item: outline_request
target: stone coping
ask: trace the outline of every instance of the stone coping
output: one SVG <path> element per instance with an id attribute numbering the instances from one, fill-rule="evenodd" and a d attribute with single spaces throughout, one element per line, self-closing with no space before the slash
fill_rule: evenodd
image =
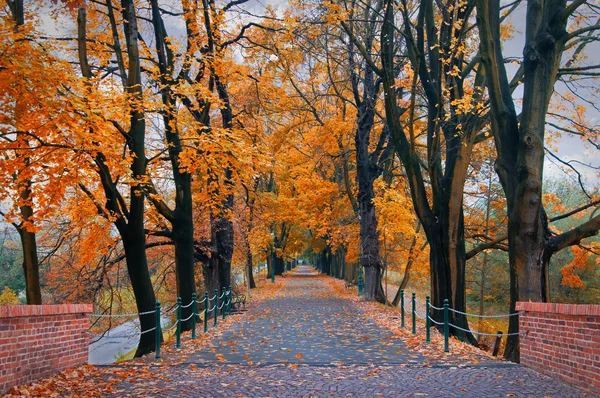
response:
<path id="1" fill-rule="evenodd" d="M 42 316 L 77 314 L 87 314 L 93 311 L 93 304 L 59 304 L 57 305 L 22 305 L 0 306 L 0 318 L 15 318 L 19 317 Z"/>
<path id="2" fill-rule="evenodd" d="M 600 316 L 600 305 L 592 304 L 568 304 L 552 303 L 530 302 L 516 302 L 516 310 L 519 311 L 531 312 L 546 313 L 581 316 Z"/>

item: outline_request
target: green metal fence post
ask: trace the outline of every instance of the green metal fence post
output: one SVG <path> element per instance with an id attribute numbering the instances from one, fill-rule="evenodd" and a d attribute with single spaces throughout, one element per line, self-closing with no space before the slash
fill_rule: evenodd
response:
<path id="1" fill-rule="evenodd" d="M 359 264 L 358 277 L 358 295 L 361 296 L 364 294 L 364 284 L 362 268 Z"/>
<path id="2" fill-rule="evenodd" d="M 155 311 L 155 320 L 156 318 L 155 333 L 156 337 L 155 342 L 155 359 L 161 359 L 160 355 L 161 331 L 160 323 L 161 311 L 161 305 L 159 301 L 156 302 Z"/>
<path id="3" fill-rule="evenodd" d="M 176 313 L 177 315 L 176 336 L 176 348 L 180 349 L 181 347 L 180 335 L 181 333 L 181 297 L 177 297 L 177 309 Z"/>
<path id="4" fill-rule="evenodd" d="M 213 309 L 214 321 L 213 326 L 217 327 L 218 307 L 219 298 L 218 295 L 218 289 L 214 289 L 214 296 L 215 294 L 214 303 L 214 311 Z"/>
<path id="5" fill-rule="evenodd" d="M 430 342 L 430 319 L 429 314 L 430 296 L 426 296 L 426 307 L 425 311 L 426 321 L 426 342 Z"/>
<path id="6" fill-rule="evenodd" d="M 208 292 L 205 292 L 204 295 L 204 333 L 207 333 L 208 329 L 208 311 L 209 305 Z"/>
<path id="7" fill-rule="evenodd" d="M 226 287 L 222 287 L 222 297 L 223 295 L 222 304 L 222 310 L 221 308 L 222 319 L 225 320 L 226 316 L 226 307 L 225 305 L 227 296 Z"/>
<path id="8" fill-rule="evenodd" d="M 412 295 L 412 306 L 411 310 L 412 314 L 412 334 L 416 334 L 416 293 L 413 292 Z"/>
<path id="9" fill-rule="evenodd" d="M 405 326 L 405 304 L 404 289 L 401 289 L 401 327 L 404 328 Z"/>
<path id="10" fill-rule="evenodd" d="M 229 299 L 228 304 L 228 315 L 231 315 L 232 313 L 232 287 L 230 286 L 229 285 L 228 294 Z"/>
<path id="11" fill-rule="evenodd" d="M 448 299 L 444 299 L 444 306 L 443 304 L 444 312 L 444 352 L 449 352 L 449 303 Z"/>
<path id="12" fill-rule="evenodd" d="M 192 293 L 192 301 L 191 306 L 193 315 L 192 316 L 192 339 L 196 339 L 196 316 L 197 310 L 196 293 Z"/>

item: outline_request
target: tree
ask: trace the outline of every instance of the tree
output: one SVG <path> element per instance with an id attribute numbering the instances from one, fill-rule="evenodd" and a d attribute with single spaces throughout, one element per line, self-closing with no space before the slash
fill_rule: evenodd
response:
<path id="1" fill-rule="evenodd" d="M 596 66 L 583 66 L 571 65 L 577 59 L 589 40 L 588 33 L 597 31 L 600 27 L 595 21 L 597 17 L 591 2 L 576 0 L 569 3 L 563 0 L 549 0 L 529 1 L 527 5 L 523 51 L 523 95 L 520 115 L 511 94 L 511 88 L 503 56 L 500 35 L 502 19 L 500 15 L 501 6 L 499 0 L 477 0 L 477 22 L 480 39 L 480 54 L 484 66 L 491 110 L 491 125 L 498 156 L 495 166 L 507 199 L 509 256 L 511 288 L 511 313 L 515 311 L 516 301 L 544 302 L 548 300 L 548 264 L 552 255 L 565 248 L 578 243 L 585 238 L 597 234 L 600 229 L 600 214 L 574 228 L 561 234 L 553 235 L 548 228 L 548 218 L 542 203 L 545 128 L 548 108 L 557 81 L 563 72 L 584 73 L 596 70 Z M 519 337 L 510 335 L 505 352 L 505 357 L 512 360 L 519 360 Z M 511 317 L 508 333 L 516 333 L 518 329 L 518 317 Z M 589 3 L 590 12 L 580 11 Z M 569 68 L 560 68 L 564 61 Z"/>
<path id="2" fill-rule="evenodd" d="M 127 102 L 123 109 L 128 127 L 122 126 L 120 120 L 107 118 L 113 126 L 113 132 L 122 138 L 128 155 L 130 176 L 128 203 L 119 190 L 119 175 L 115 176 L 111 171 L 112 160 L 109 154 L 105 154 L 101 148 L 107 148 L 106 144 L 94 138 L 106 125 L 91 125 L 90 130 L 92 148 L 88 149 L 95 165 L 95 170 L 100 181 L 105 200 L 104 205 L 99 201 L 91 190 L 83 184 L 78 185 L 96 205 L 99 214 L 112 221 L 122 240 L 128 272 L 137 305 L 142 333 L 135 355 L 141 356 L 154 350 L 157 330 L 153 330 L 154 326 L 154 317 L 144 314 L 154 311 L 156 300 L 148 268 L 146 253 L 146 235 L 144 225 L 145 195 L 144 188 L 147 178 L 147 163 L 145 143 L 146 129 L 145 113 L 143 104 L 144 94 L 141 72 L 141 59 L 139 47 L 139 34 L 135 4 L 129 0 L 124 1 L 122 9 L 122 24 L 125 36 L 127 64 L 124 60 L 117 28 L 117 19 L 111 1 L 106 2 L 105 14 L 109 18 L 113 40 L 110 46 L 116 54 L 121 83 Z M 78 51 L 81 73 L 85 79 L 82 95 L 98 95 L 103 88 L 100 80 L 95 80 L 89 63 L 86 9 L 81 6 L 78 10 Z M 94 109 L 83 97 L 83 107 Z M 97 57 L 101 61 L 105 57 Z"/>
<path id="3" fill-rule="evenodd" d="M 32 185 L 32 177 L 26 169 L 31 165 L 31 159 L 26 148 L 29 147 L 28 132 L 22 129 L 26 124 L 21 120 L 27 118 L 27 113 L 24 109 L 24 98 L 19 98 L 18 89 L 12 93 L 18 94 L 14 98 L 15 144 L 25 146 L 24 150 L 15 152 L 16 161 L 22 163 L 22 169 L 13 171 L 12 178 L 15 184 L 17 195 L 16 201 L 18 204 L 20 220 L 12 222 L 20 236 L 23 255 L 23 272 L 25 276 L 27 304 L 42 304 L 39 271 L 39 261 L 37 251 L 37 242 L 36 237 Z M 23 0 L 7 0 L 14 24 L 13 52 L 23 54 L 28 48 L 32 49 L 29 43 L 23 42 L 23 26 L 25 24 Z M 15 80 L 13 84 L 19 84 Z M 5 217 L 4 213 L 0 212 Z"/>
<path id="4" fill-rule="evenodd" d="M 485 107 L 481 104 L 483 76 L 476 52 L 469 45 L 472 30 L 469 21 L 475 2 L 436 2 L 425 0 L 415 2 L 403 1 L 398 7 L 391 1 L 384 1 L 381 12 L 376 15 L 380 22 L 380 48 L 378 52 L 368 51 L 356 37 L 351 34 L 349 17 L 341 13 L 338 17 L 362 56 L 382 80 L 385 103 L 385 118 L 395 150 L 402 163 L 410 189 L 414 209 L 426 235 L 430 248 L 430 267 L 432 304 L 439 308 L 447 298 L 451 307 L 466 312 L 465 287 L 465 255 L 463 195 L 467 172 L 475 145 L 487 137 L 481 131 L 485 124 Z M 462 329 L 468 329 L 467 319 L 459 313 L 453 313 L 451 322 Z M 475 344 L 472 334 L 453 328 L 452 333 Z M 441 322 L 442 312 L 435 310 L 432 316 Z"/>

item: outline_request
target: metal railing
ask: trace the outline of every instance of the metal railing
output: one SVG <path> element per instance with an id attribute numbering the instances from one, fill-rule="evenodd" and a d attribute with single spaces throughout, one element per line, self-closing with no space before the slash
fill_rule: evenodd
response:
<path id="1" fill-rule="evenodd" d="M 419 314 L 417 310 L 419 300 L 414 292 L 410 298 L 411 307 L 410 312 L 412 320 L 412 334 L 416 334 L 416 318 L 425 320 L 426 338 L 427 343 L 431 342 L 430 328 L 434 325 L 443 327 L 444 343 L 444 352 L 449 352 L 449 337 L 451 328 L 476 335 L 485 336 L 493 336 L 497 337 L 518 335 L 527 334 L 526 330 L 514 333 L 508 333 L 504 334 L 500 332 L 496 333 L 486 333 L 474 330 L 466 329 L 453 324 L 449 321 L 451 312 L 470 317 L 483 318 L 506 318 L 518 316 L 524 312 L 516 312 L 508 314 L 494 315 L 480 315 L 463 312 L 449 307 L 449 300 L 444 298 L 443 307 L 437 307 L 431 304 L 430 300 L 430 296 L 426 296 L 424 307 L 425 311 L 424 315 Z M 400 295 L 401 327 L 405 329 L 406 299 L 403 288 L 401 290 Z M 431 310 L 443 311 L 443 321 L 441 322 L 432 318 Z"/>
<path id="2" fill-rule="evenodd" d="M 154 310 L 137 313 L 125 314 L 89 314 L 93 318 L 109 318 L 138 317 L 155 314 L 155 323 L 154 327 L 141 330 L 140 335 L 151 332 L 156 331 L 155 350 L 155 358 L 160 360 L 160 347 L 162 332 L 169 332 L 176 328 L 176 348 L 181 348 L 181 323 L 192 320 L 192 340 L 197 338 L 196 332 L 197 318 L 202 318 L 204 326 L 203 332 L 208 333 L 208 326 L 209 312 L 214 319 L 213 324 L 214 328 L 218 326 L 218 313 L 220 312 L 224 321 L 227 316 L 232 314 L 232 305 L 233 295 L 231 287 L 227 288 L 223 287 L 221 295 L 216 288 L 213 296 L 209 297 L 205 291 L 203 300 L 198 301 L 196 293 L 192 293 L 192 299 L 187 305 L 182 305 L 181 297 L 177 298 L 176 304 L 167 310 L 161 309 L 161 303 L 157 300 Z M 166 328 L 161 327 L 161 316 L 170 315 L 176 311 L 176 320 L 173 324 Z M 191 305 L 191 313 L 186 318 L 182 319 L 182 309 L 188 309 Z M 122 338 L 126 336 L 103 336 L 94 341 L 94 343 L 104 338 Z M 202 312 L 198 314 L 197 305 L 204 303 L 204 308 Z"/>

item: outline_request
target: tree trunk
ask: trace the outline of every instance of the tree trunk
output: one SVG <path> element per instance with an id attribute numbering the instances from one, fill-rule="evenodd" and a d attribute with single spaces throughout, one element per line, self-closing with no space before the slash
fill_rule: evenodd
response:
<path id="1" fill-rule="evenodd" d="M 568 19 L 577 7 L 567 12 L 566 1 L 531 1 L 527 3 L 526 25 L 525 30 L 523 96 L 521 115 L 518 119 L 504 62 L 499 35 L 501 21 L 499 0 L 489 1 L 477 0 L 477 9 L 480 40 L 480 51 L 485 68 L 491 108 L 491 124 L 498 155 L 495 167 L 507 198 L 509 258 L 511 291 L 510 313 L 514 313 L 517 301 L 543 302 L 547 300 L 547 265 L 549 241 L 548 221 L 542 205 L 542 192 L 544 152 L 545 118 L 568 35 L 566 30 Z M 519 361 L 519 344 L 518 335 L 508 337 L 504 357 L 514 361 Z M 518 332 L 518 317 L 510 317 L 509 334 Z M 574 238 L 571 244 L 579 241 Z"/>
<path id="2" fill-rule="evenodd" d="M 279 257 L 276 255 L 275 254 L 274 261 L 274 266 L 275 274 L 276 276 L 280 276 L 283 275 L 284 270 L 285 266 L 283 258 Z"/>
<path id="3" fill-rule="evenodd" d="M 250 289 L 256 288 L 256 285 L 253 274 L 253 257 L 250 251 L 248 251 L 248 253 L 246 257 L 246 270 L 249 286 Z"/>
<path id="4" fill-rule="evenodd" d="M 268 253 L 266 261 L 267 263 L 267 274 L 266 279 L 269 279 L 271 276 L 273 271 L 274 261 L 273 262 L 274 255 L 271 251 L 270 253 Z"/>
<path id="5" fill-rule="evenodd" d="M 173 54 L 167 49 L 168 39 L 157 0 L 151 0 L 152 18 L 155 37 L 155 44 L 161 76 L 161 98 L 166 111 L 162 113 L 165 132 L 165 137 L 172 170 L 175 189 L 175 208 L 172 212 L 163 202 L 157 209 L 170 221 L 172 228 L 172 236 L 175 248 L 176 279 L 178 296 L 181 297 L 184 306 L 192 301 L 192 294 L 196 292 L 194 266 L 194 236 L 193 209 L 191 187 L 191 174 L 181 166 L 180 158 L 183 148 L 175 118 L 177 111 L 177 103 L 170 78 L 174 65 Z M 181 323 L 182 331 L 191 330 L 193 322 L 191 318 L 192 306 L 182 308 L 182 319 L 189 319 Z"/>
<path id="6" fill-rule="evenodd" d="M 382 266 L 379 253 L 379 234 L 377 230 L 377 222 L 373 200 L 374 195 L 372 178 L 363 165 L 363 168 L 359 167 L 358 176 L 359 193 L 358 194 L 358 201 L 360 212 L 360 224 L 361 246 L 360 266 L 364 267 L 365 273 L 364 294 L 365 300 L 385 303 L 386 299 L 381 284 L 381 274 Z"/>
<path id="7" fill-rule="evenodd" d="M 36 233 L 28 229 L 28 225 L 32 222 L 33 214 L 33 208 L 31 204 L 32 196 L 31 186 L 32 182 L 28 179 L 24 179 L 18 183 L 20 191 L 20 199 L 21 203 L 19 207 L 22 221 L 15 225 L 19 233 L 22 247 L 23 257 L 23 264 L 22 264 L 26 285 L 26 296 L 27 304 L 32 305 L 41 305 L 42 301 L 39 277 L 39 262 L 37 250 Z M 24 9 L 23 0 L 7 1 L 15 24 L 14 31 L 18 32 L 21 27 L 24 23 Z M 27 156 L 17 153 L 18 157 L 25 157 L 24 164 L 29 167 L 30 160 Z M 21 141 L 22 133 L 17 132 L 17 141 Z M 20 107 L 18 98 L 15 108 L 18 112 Z M 21 130 L 18 122 L 19 118 L 17 113 L 17 131 Z M 13 178 L 19 179 L 18 175 Z"/>
<path id="8" fill-rule="evenodd" d="M 20 207 L 22 221 L 17 228 L 21 241 L 23 256 L 23 269 L 25 277 L 26 287 L 26 294 L 27 304 L 32 305 L 38 305 L 42 304 L 41 292 L 39 274 L 39 263 L 37 250 L 36 233 L 28 230 L 27 226 L 31 221 L 33 214 L 33 208 L 29 203 L 31 199 L 31 182 L 27 180 L 22 185 L 21 200 L 23 204 Z"/>
<path id="9" fill-rule="evenodd" d="M 127 224 L 126 234 L 122 236 L 126 255 L 127 267 L 134 292 L 139 313 L 153 310 L 156 301 L 148 269 L 146 254 L 146 240 L 144 223 L 145 196 L 142 187 L 147 178 L 147 161 L 145 153 L 145 116 L 143 108 L 134 107 L 130 109 L 129 149 L 132 157 L 131 171 L 133 180 L 130 190 L 130 209 Z M 122 11 L 124 16 L 127 47 L 129 58 L 129 66 L 126 90 L 135 101 L 142 101 L 143 97 L 138 39 L 137 18 L 133 1 L 129 0 L 124 2 L 125 6 Z M 155 347 L 156 330 L 142 334 L 135 355 L 137 357 L 153 351 Z M 155 318 L 151 315 L 140 315 L 140 323 L 142 332 L 152 329 Z M 116 202 L 110 206 L 117 206 Z"/>
<path id="10" fill-rule="evenodd" d="M 330 276 L 331 268 L 330 253 L 330 249 L 328 245 L 322 252 L 323 273 Z"/>
<path id="11" fill-rule="evenodd" d="M 352 283 L 357 283 L 358 266 L 357 263 L 347 263 L 347 261 L 345 266 L 346 268 L 346 273 L 345 280 Z"/>
<path id="12" fill-rule="evenodd" d="M 213 253 L 206 263 L 203 264 L 202 271 L 203 271 L 204 289 L 209 293 L 209 297 L 212 297 L 214 289 L 220 290 L 219 277 L 219 262 L 215 253 Z"/>
<path id="13" fill-rule="evenodd" d="M 211 216 L 211 238 L 215 251 L 211 258 L 211 270 L 207 274 L 211 274 L 211 291 L 216 287 L 220 292 L 222 287 L 229 287 L 231 284 L 231 262 L 233 254 L 234 238 L 233 222 L 230 219 L 230 215 L 233 210 L 233 193 L 228 192 L 223 200 L 217 214 Z M 224 171 L 224 186 L 227 191 L 231 190 L 231 183 L 232 173 L 231 169 L 227 168 Z M 219 194 L 218 190 L 215 195 Z"/>
<path id="14" fill-rule="evenodd" d="M 188 211 L 175 212 L 175 219 L 172 225 L 172 234 L 175 247 L 175 255 L 176 279 L 178 296 L 181 297 L 182 304 L 186 305 L 192 301 L 192 294 L 196 292 L 194 265 L 194 249 L 193 222 L 191 216 L 191 207 Z M 192 313 L 192 306 L 181 309 L 181 319 L 187 319 Z M 192 326 L 192 319 L 181 323 L 181 331 L 191 330 Z"/>
<path id="15" fill-rule="evenodd" d="M 123 238 L 123 243 L 125 252 L 128 274 L 136 302 L 136 306 L 139 313 L 146 313 L 155 309 L 156 298 L 154 293 L 146 259 L 145 235 L 142 229 L 141 235 L 138 230 L 137 234 L 132 232 L 129 236 Z M 137 349 L 135 353 L 135 357 L 140 357 L 155 350 L 156 331 L 142 333 Z M 139 316 L 141 331 L 149 330 L 155 327 L 156 320 L 155 313 L 151 313 Z"/>
<path id="16" fill-rule="evenodd" d="M 143 190 L 147 180 L 147 160 L 145 152 L 145 115 L 143 107 L 129 105 L 129 131 L 123 134 L 126 136 L 125 144 L 132 160 L 130 167 L 131 181 L 129 188 L 129 211 L 125 217 L 127 203 L 120 193 L 117 184 L 113 178 L 105 156 L 102 152 L 96 152 L 93 158 L 106 199 L 105 208 L 98 207 L 99 212 L 103 214 L 115 225 L 122 239 L 128 272 L 135 298 L 138 313 L 150 313 L 139 316 L 142 334 L 135 354 L 136 358 L 154 350 L 156 337 L 154 312 L 156 301 L 148 268 L 146 253 L 146 238 L 144 224 L 145 196 Z M 143 95 L 138 38 L 137 18 L 133 1 L 123 0 L 122 5 L 123 26 L 128 56 L 128 68 L 126 74 L 124 65 L 121 61 L 119 66 L 123 73 L 122 80 L 125 90 L 131 99 L 132 103 L 143 103 Z M 78 14 L 78 49 L 82 76 L 89 80 L 93 77 L 88 61 L 86 43 L 86 27 L 85 8 L 81 7 Z M 111 6 L 107 6 L 110 20 L 115 20 Z M 93 199 L 93 195 L 83 186 L 79 186 Z M 111 28 L 116 31 L 116 24 L 112 24 Z M 120 48 L 117 40 L 113 45 Z"/>

